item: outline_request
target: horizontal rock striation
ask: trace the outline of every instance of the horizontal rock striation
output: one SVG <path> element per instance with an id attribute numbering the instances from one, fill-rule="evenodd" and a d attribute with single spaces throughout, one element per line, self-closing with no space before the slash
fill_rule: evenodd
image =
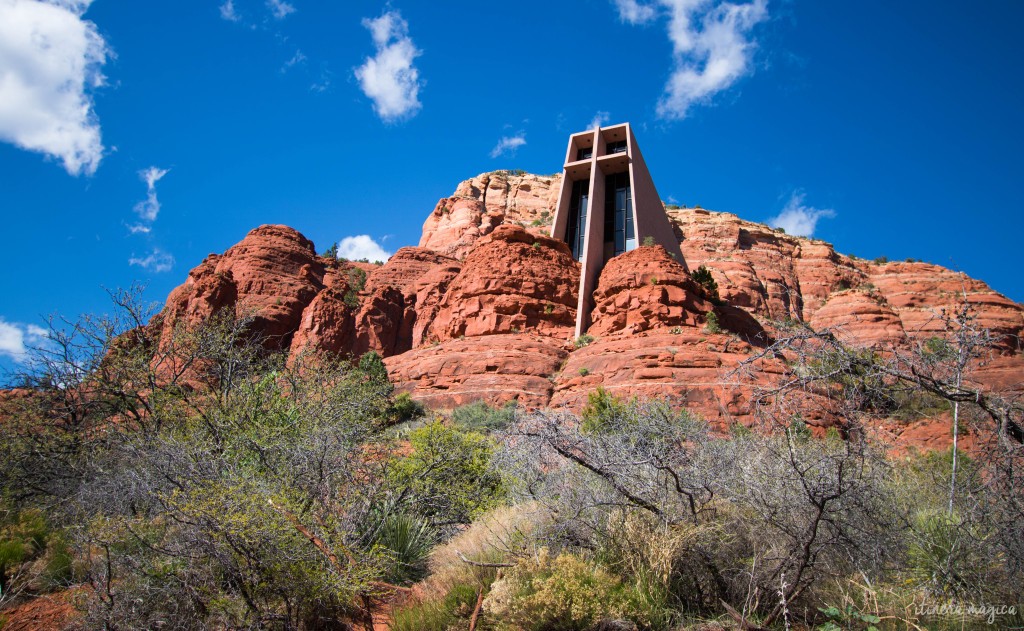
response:
<path id="1" fill-rule="evenodd" d="M 791 236 L 726 213 L 674 208 L 667 211 L 679 238 L 684 261 L 673 260 L 660 246 L 644 246 L 610 260 L 597 280 L 588 339 L 573 341 L 580 268 L 565 244 L 548 238 L 561 178 L 495 171 L 462 182 L 451 197 L 441 200 L 425 222 L 419 247 L 401 248 L 382 267 L 318 258 L 311 241 L 286 226 L 260 226 L 222 255 L 210 254 L 171 295 L 154 325 L 166 334 L 178 326 L 198 323 L 225 309 L 232 315 L 252 317 L 252 330 L 265 338 L 268 347 L 288 349 L 292 356 L 314 349 L 355 357 L 372 350 L 381 354 L 397 387 L 434 408 L 448 408 L 480 399 L 499 404 L 512 400 L 529 407 L 562 406 L 578 409 L 597 385 L 626 397 L 670 397 L 722 425 L 753 422 L 749 386 L 738 386 L 731 371 L 794 321 L 832 330 L 849 344 L 873 348 L 910 347 L 944 332 L 942 315 L 969 301 L 978 324 L 993 332 L 995 343 L 972 377 L 993 387 L 1021 390 L 1024 374 L 1020 340 L 1024 330 L 1024 308 L 978 281 L 939 266 L 916 262 L 870 262 L 839 254 L 826 242 Z M 718 284 L 721 301 L 716 304 L 690 273 L 705 265 Z M 781 358 L 762 362 L 765 378 L 786 373 Z"/>

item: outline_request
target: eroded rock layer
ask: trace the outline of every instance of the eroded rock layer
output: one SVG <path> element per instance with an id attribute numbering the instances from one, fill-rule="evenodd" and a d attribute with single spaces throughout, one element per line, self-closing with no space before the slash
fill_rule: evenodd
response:
<path id="1" fill-rule="evenodd" d="M 195 324 L 222 310 L 253 317 L 252 327 L 273 347 L 289 349 L 293 356 L 312 348 L 354 357 L 372 349 L 384 356 L 395 385 L 432 407 L 447 408 L 481 399 L 498 404 L 513 400 L 530 407 L 561 406 L 579 408 L 596 385 L 624 396 L 671 397 L 718 423 L 751 422 L 750 390 L 733 377 L 735 368 L 767 344 L 784 323 L 800 322 L 832 330 L 850 344 L 867 347 L 911 346 L 943 332 L 942 314 L 968 301 L 978 325 L 993 332 L 994 345 L 973 377 L 993 387 L 1021 390 L 1024 374 L 1020 340 L 1024 327 L 1024 308 L 976 280 L 933 264 L 870 262 L 839 254 L 826 242 L 787 235 L 727 213 L 673 208 L 667 211 L 679 237 L 684 261 L 673 260 L 660 246 L 646 246 L 612 259 L 601 272 L 594 295 L 589 345 L 573 339 L 580 269 L 564 243 L 548 238 L 561 178 L 495 171 L 462 182 L 451 197 L 441 200 L 425 222 L 419 247 L 402 248 L 381 267 L 319 258 L 309 240 L 286 226 L 260 226 L 222 255 L 209 255 L 170 296 L 163 312 L 153 323 L 167 333 L 180 323 Z M 715 304 L 689 273 L 705 265 L 718 284 L 721 303 Z M 761 366 L 767 378 L 784 373 L 782 359 L 766 359 Z"/>

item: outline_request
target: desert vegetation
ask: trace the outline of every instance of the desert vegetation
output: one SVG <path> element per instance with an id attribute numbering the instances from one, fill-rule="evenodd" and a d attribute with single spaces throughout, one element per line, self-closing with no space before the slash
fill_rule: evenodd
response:
<path id="1" fill-rule="evenodd" d="M 135 292 L 117 292 L 114 316 L 53 323 L 50 336 L 0 404 L 5 457 L 0 460 L 0 610 L 54 591 L 71 592 L 78 612 L 67 624 L 80 629 L 372 629 L 375 621 L 399 629 L 915 629 L 1019 626 L 1024 574 L 1024 441 L 1020 402 L 971 386 L 970 369 L 994 341 L 974 324 L 968 307 L 946 316 L 946 333 L 896 353 L 849 349 L 831 334 L 793 323 L 727 378 L 755 384 L 756 427 L 715 428 L 674 401 L 624 400 L 599 387 L 579 415 L 473 404 L 445 414 L 428 412 L 392 388 L 379 355 L 343 359 L 312 352 L 291 360 L 268 350 L 246 317 L 221 316 L 157 339 Z M 920 413 L 949 417 L 951 434 L 972 436 L 972 452 L 902 453 L 876 438 L 874 421 Z M 786 374 L 763 380 L 765 357 L 785 358 Z"/>

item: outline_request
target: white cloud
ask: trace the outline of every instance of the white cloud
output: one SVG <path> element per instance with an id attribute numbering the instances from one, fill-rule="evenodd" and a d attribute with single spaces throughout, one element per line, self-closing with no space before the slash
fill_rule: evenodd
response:
<path id="1" fill-rule="evenodd" d="M 147 234 L 152 231 L 152 227 L 142 224 L 130 224 L 126 226 L 131 234 Z"/>
<path id="2" fill-rule="evenodd" d="M 370 261 L 385 261 L 390 258 L 391 253 L 385 250 L 368 235 L 357 235 L 343 238 L 338 244 L 338 257 L 353 260 L 366 259 Z"/>
<path id="3" fill-rule="evenodd" d="M 0 320 L 0 355 L 5 355 L 16 360 L 21 360 L 25 357 L 26 349 L 24 339 L 25 333 L 22 329 L 16 326 Z"/>
<path id="4" fill-rule="evenodd" d="M 593 129 L 601 127 L 605 125 L 609 122 L 610 118 L 609 112 L 603 111 L 598 111 L 593 118 L 586 129 Z"/>
<path id="5" fill-rule="evenodd" d="M 27 359 L 29 347 L 37 345 L 46 339 L 48 332 L 41 327 L 34 325 L 26 325 L 14 323 L 9 323 L 0 318 L 0 355 L 6 356 L 17 362 L 23 362 Z"/>
<path id="6" fill-rule="evenodd" d="M 233 0 L 226 0 L 219 8 L 221 17 L 226 20 L 233 22 L 238 22 L 241 20 L 241 16 L 236 11 Z"/>
<path id="7" fill-rule="evenodd" d="M 111 53 L 95 24 L 81 17 L 93 0 L 0 0 L 0 139 L 27 150 L 39 152 L 60 160 L 71 175 L 94 174 L 103 156 L 100 128 L 90 91 L 105 84 L 101 68 Z"/>
<path id="8" fill-rule="evenodd" d="M 283 0 L 267 0 L 266 5 L 271 11 L 275 19 L 282 20 L 290 14 L 296 11 L 295 7 L 291 4 Z"/>
<path id="9" fill-rule="evenodd" d="M 303 63 L 307 61 L 307 57 L 301 50 L 297 49 L 294 55 L 286 62 L 282 68 L 282 72 L 286 72 L 295 66 Z"/>
<path id="10" fill-rule="evenodd" d="M 142 258 L 132 256 L 129 260 L 129 265 L 138 266 L 150 271 L 158 273 L 169 271 L 173 268 L 175 261 L 174 257 L 158 248 L 154 248 L 148 255 Z"/>
<path id="11" fill-rule="evenodd" d="M 155 184 L 169 172 L 169 170 L 152 166 L 139 172 L 139 176 L 147 185 L 147 198 L 135 205 L 134 210 L 140 217 L 143 221 L 152 222 L 157 218 L 161 207 L 160 203 L 158 199 Z M 136 230 L 142 232 L 144 230 Z"/>
<path id="12" fill-rule="evenodd" d="M 668 16 L 668 34 L 673 46 L 673 68 L 657 107 L 658 116 L 667 119 L 683 119 L 692 105 L 706 102 L 715 94 L 729 87 L 749 72 L 755 43 L 748 35 L 755 25 L 767 18 L 767 0 L 753 0 L 749 2 L 735 3 L 718 0 L 658 0 L 643 4 L 633 0 L 615 0 L 621 20 L 635 24 L 646 23 L 655 19 L 662 11 Z"/>
<path id="13" fill-rule="evenodd" d="M 521 133 L 515 136 L 507 136 L 500 139 L 495 147 L 490 151 L 490 158 L 496 158 L 504 154 L 509 153 L 514 154 L 518 148 L 527 144 L 524 134 Z"/>
<path id="14" fill-rule="evenodd" d="M 389 11 L 374 19 L 364 19 L 361 24 L 370 31 L 376 50 L 375 56 L 367 59 L 363 65 L 354 70 L 363 93 L 373 101 L 375 111 L 380 118 L 388 122 L 412 116 L 421 108 L 418 92 L 422 84 L 419 78 L 419 70 L 413 65 L 414 59 L 422 54 L 408 35 L 408 24 L 397 11 Z"/>
<path id="15" fill-rule="evenodd" d="M 656 11 L 653 6 L 640 4 L 635 0 L 614 0 L 620 16 L 622 20 L 631 24 L 640 24 L 648 22 L 656 17 Z"/>
<path id="16" fill-rule="evenodd" d="M 330 89 L 331 83 L 331 77 L 329 73 L 323 73 L 319 81 L 315 82 L 310 85 L 310 91 L 316 93 L 323 93 Z"/>
<path id="17" fill-rule="evenodd" d="M 804 205 L 805 195 L 801 192 L 794 192 L 781 212 L 767 221 L 770 226 L 783 228 L 787 234 L 808 237 L 813 235 L 818 221 L 823 218 L 830 218 L 836 215 L 835 211 L 831 209 L 819 209 Z"/>

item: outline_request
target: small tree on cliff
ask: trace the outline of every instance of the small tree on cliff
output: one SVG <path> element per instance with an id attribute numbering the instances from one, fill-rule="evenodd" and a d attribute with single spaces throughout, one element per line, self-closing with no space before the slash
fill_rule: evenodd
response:
<path id="1" fill-rule="evenodd" d="M 718 285 L 709 269 L 705 266 L 701 264 L 691 275 L 694 281 L 703 287 L 710 301 L 716 305 L 721 303 Z"/>

